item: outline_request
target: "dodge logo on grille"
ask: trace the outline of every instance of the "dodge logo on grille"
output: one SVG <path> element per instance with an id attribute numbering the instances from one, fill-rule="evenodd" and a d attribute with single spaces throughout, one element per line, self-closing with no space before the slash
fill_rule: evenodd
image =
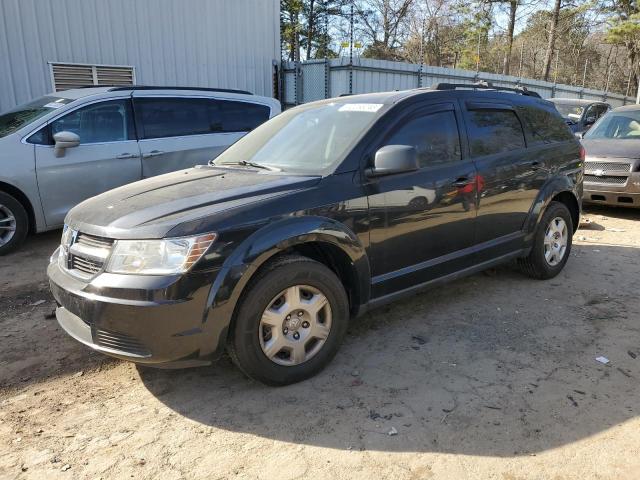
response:
<path id="1" fill-rule="evenodd" d="M 602 177 L 604 174 L 605 173 L 603 169 L 596 169 L 598 170 L 594 170 L 593 173 L 595 176 Z"/>

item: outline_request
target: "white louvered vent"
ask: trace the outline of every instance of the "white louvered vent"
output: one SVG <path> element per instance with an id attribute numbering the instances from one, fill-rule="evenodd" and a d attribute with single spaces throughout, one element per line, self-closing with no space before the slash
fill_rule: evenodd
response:
<path id="1" fill-rule="evenodd" d="M 59 91 L 89 86 L 114 85 L 135 85 L 135 72 L 134 67 L 128 66 L 95 65 L 81 64 L 58 63 L 50 63 L 52 83 L 54 91 Z"/>

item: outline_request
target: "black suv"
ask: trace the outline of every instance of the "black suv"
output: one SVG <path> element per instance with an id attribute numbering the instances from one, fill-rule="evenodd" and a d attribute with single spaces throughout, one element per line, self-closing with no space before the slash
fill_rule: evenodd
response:
<path id="1" fill-rule="evenodd" d="M 178 367 L 208 364 L 226 350 L 245 374 L 268 384 L 283 385 L 306 379 L 321 370 L 337 352 L 350 319 L 371 308 L 431 286 L 514 259 L 534 278 L 545 279 L 557 276 L 568 259 L 581 208 L 583 151 L 552 104 L 527 91 L 472 86 L 440 85 L 436 88 L 343 97 L 303 105 L 280 114 L 235 143 L 211 164 L 151 178 L 101 194 L 78 205 L 68 213 L 61 245 L 52 256 L 48 271 L 60 325 L 77 340 L 109 355 L 145 364 Z"/>

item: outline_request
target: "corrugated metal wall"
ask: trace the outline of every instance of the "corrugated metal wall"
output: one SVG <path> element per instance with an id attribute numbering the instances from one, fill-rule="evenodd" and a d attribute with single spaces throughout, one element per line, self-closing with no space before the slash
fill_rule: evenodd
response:
<path id="1" fill-rule="evenodd" d="M 137 84 L 200 86 L 245 89 L 261 95 L 272 95 L 272 61 L 280 58 L 279 0 L 0 0 L 0 111 L 52 91 L 48 62 L 65 62 L 135 66 Z"/>
<path id="2" fill-rule="evenodd" d="M 546 98 L 554 97 L 591 99 L 608 101 L 613 107 L 636 102 L 634 98 L 615 93 L 589 89 L 531 79 L 480 72 L 478 76 L 474 71 L 427 66 L 400 62 L 360 58 L 354 59 L 353 66 L 349 66 L 348 57 L 323 61 L 314 60 L 300 63 L 296 68 L 295 62 L 286 62 L 284 66 L 284 107 L 349 93 L 349 75 L 352 71 L 352 81 L 351 93 L 355 94 L 416 88 L 421 86 L 425 87 L 442 82 L 470 84 L 475 82 L 477 78 L 491 82 L 497 86 L 512 87 L 517 84 L 522 85 Z M 324 72 L 328 72 L 328 78 L 324 77 Z M 325 89 L 328 93 L 325 97 Z"/>

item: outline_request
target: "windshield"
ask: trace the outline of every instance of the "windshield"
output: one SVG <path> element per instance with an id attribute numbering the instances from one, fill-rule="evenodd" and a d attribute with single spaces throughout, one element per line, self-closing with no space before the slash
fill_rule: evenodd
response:
<path id="1" fill-rule="evenodd" d="M 584 107 L 580 105 L 559 103 L 555 103 L 556 108 L 559 112 L 562 117 L 574 121 L 578 121 L 581 117 L 584 111 Z"/>
<path id="2" fill-rule="evenodd" d="M 586 133 L 584 138 L 593 139 L 640 139 L 640 110 L 636 111 L 610 112 L 602 117 L 599 122 Z"/>
<path id="3" fill-rule="evenodd" d="M 28 103 L 19 106 L 11 110 L 0 115 L 0 138 L 11 134 L 28 124 L 54 110 L 72 101 L 73 100 L 51 96 L 44 96 Z"/>
<path id="4" fill-rule="evenodd" d="M 312 174 L 323 174 L 334 171 L 343 158 L 373 122 L 377 116 L 382 104 L 336 102 L 298 107 L 287 111 L 273 118 L 245 136 L 229 148 L 214 161 L 216 165 L 244 162 L 254 163 L 285 171 Z"/>

